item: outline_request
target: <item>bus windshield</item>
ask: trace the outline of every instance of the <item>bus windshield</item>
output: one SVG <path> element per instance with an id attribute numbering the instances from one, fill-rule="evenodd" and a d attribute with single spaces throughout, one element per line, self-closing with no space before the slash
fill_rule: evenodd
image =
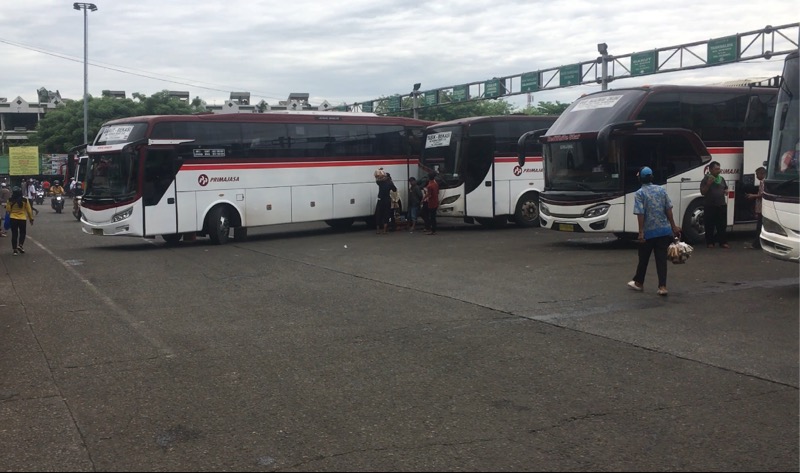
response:
<path id="1" fill-rule="evenodd" d="M 628 121 L 633 115 L 648 91 L 638 89 L 622 90 L 601 92 L 579 98 L 573 103 L 549 129 L 547 133 L 548 136 L 574 133 L 595 132 L 607 124 Z"/>
<path id="2" fill-rule="evenodd" d="M 136 195 L 139 161 L 131 148 L 125 148 L 120 152 L 90 155 L 87 168 L 86 187 L 83 197 L 85 202 L 116 202 L 132 198 Z"/>
<path id="3" fill-rule="evenodd" d="M 447 127 L 438 127 L 428 130 L 425 140 L 425 145 L 420 160 L 421 172 L 427 173 L 434 170 L 445 182 L 459 181 L 459 176 L 458 172 L 460 164 L 460 150 L 462 139 L 462 128 L 459 126 L 451 126 Z"/>
<path id="4" fill-rule="evenodd" d="M 575 141 L 564 141 L 549 143 L 543 147 L 543 155 L 545 162 L 545 189 L 558 191 L 575 190 L 598 191 L 614 191 L 620 188 L 620 174 L 617 162 L 599 162 L 598 157 L 596 139 L 584 139 Z"/>
<path id="5" fill-rule="evenodd" d="M 789 181 L 796 182 L 798 178 L 798 159 L 800 155 L 800 90 L 798 90 L 798 54 L 787 58 L 781 87 L 779 91 L 774 130 L 771 142 L 769 159 L 767 169 L 767 191 L 779 194 L 789 193 L 796 195 L 797 186 L 782 186 L 781 183 Z"/>

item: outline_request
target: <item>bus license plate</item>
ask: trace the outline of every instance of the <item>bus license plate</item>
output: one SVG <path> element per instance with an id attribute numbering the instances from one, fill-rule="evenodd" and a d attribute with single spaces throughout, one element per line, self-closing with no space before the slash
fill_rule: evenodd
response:
<path id="1" fill-rule="evenodd" d="M 559 228 L 558 227 L 559 231 L 572 232 L 576 231 L 573 224 L 566 224 L 560 223 L 562 224 L 558 224 Z"/>
<path id="2" fill-rule="evenodd" d="M 92 229 L 92 234 L 95 235 L 103 236 L 103 229 L 95 228 L 96 229 Z"/>

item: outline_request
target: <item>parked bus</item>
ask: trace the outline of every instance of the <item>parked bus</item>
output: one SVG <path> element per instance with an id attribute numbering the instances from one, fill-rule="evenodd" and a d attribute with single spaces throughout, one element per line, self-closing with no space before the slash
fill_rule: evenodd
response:
<path id="1" fill-rule="evenodd" d="M 638 233 L 637 219 L 633 213 L 634 193 L 640 186 L 636 174 L 643 165 L 653 169 L 655 184 L 664 185 L 673 204 L 673 211 L 687 241 L 695 244 L 704 240 L 703 201 L 700 191 L 700 182 L 707 172 L 710 160 L 719 162 L 728 185 L 728 224 L 755 223 L 754 201 L 746 198 L 746 191 L 751 191 L 755 169 L 762 164 L 767 150 L 778 89 L 774 86 L 720 87 L 657 85 L 599 92 L 584 96 L 573 102 L 546 133 L 531 132 L 520 138 L 520 162 L 524 162 L 526 144 L 538 138 L 543 146 L 545 181 L 540 210 L 542 226 L 559 231 L 596 233 L 611 232 L 622 238 Z M 761 145 L 746 147 L 757 151 L 745 157 L 745 142 Z"/>
<path id="2" fill-rule="evenodd" d="M 800 63 L 797 52 L 792 52 L 786 59 L 777 101 L 777 107 L 769 153 L 762 205 L 762 219 L 763 223 L 760 240 L 763 251 L 777 258 L 794 262 L 800 262 L 800 184 L 798 180 L 798 160 L 800 156 L 800 79 Z"/>
<path id="3" fill-rule="evenodd" d="M 370 220 L 374 213 L 377 195 L 373 172 L 380 167 L 390 173 L 402 193 L 412 165 L 415 174 L 424 128 L 432 122 L 403 118 L 383 117 L 372 114 L 325 112 L 281 112 L 257 114 L 209 114 L 170 116 L 148 116 L 120 119 L 105 123 L 87 151 L 88 161 L 86 184 L 81 204 L 81 220 L 83 231 L 94 235 L 161 236 L 168 242 L 177 242 L 185 234 L 208 236 L 216 245 L 228 242 L 231 228 L 235 239 L 244 240 L 250 227 L 300 222 L 323 221 L 334 227 L 347 227 L 357 219 Z"/>
<path id="4" fill-rule="evenodd" d="M 531 130 L 546 129 L 556 121 L 556 116 L 503 115 L 499 116 L 473 117 L 438 123 L 428 127 L 425 132 L 425 143 L 420 162 L 420 179 L 424 184 L 430 171 L 435 171 L 440 184 L 440 205 L 436 216 L 462 218 L 469 223 L 477 222 L 486 225 L 503 225 L 510 220 L 523 227 L 537 226 L 539 218 L 538 205 L 539 194 L 543 188 L 543 177 L 539 145 L 534 151 L 528 166 L 517 165 L 517 141 L 522 134 Z"/>

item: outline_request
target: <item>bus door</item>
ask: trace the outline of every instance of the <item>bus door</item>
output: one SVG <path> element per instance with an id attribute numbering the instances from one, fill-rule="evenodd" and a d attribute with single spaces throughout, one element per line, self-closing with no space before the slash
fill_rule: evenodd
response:
<path id="1" fill-rule="evenodd" d="M 495 185 L 495 166 L 494 161 L 495 139 L 492 135 L 477 135 L 469 138 L 466 144 L 466 151 L 462 165 L 462 169 L 465 186 L 466 201 L 465 206 L 465 215 L 471 217 L 494 217 L 494 203 L 496 199 L 495 193 L 498 192 Z"/>
<path id="2" fill-rule="evenodd" d="M 625 176 L 625 232 L 638 232 L 638 221 L 634 212 L 635 201 L 634 194 L 641 186 L 637 175 L 640 167 L 649 166 L 653 172 L 653 184 L 664 187 L 671 201 L 676 224 L 681 225 L 682 205 L 682 193 L 688 188 L 699 190 L 699 183 L 690 171 L 702 165 L 703 157 L 700 151 L 705 149 L 694 134 L 683 130 L 649 131 L 642 129 L 628 139 Z"/>
<path id="3" fill-rule="evenodd" d="M 145 236 L 151 236 L 177 233 L 176 176 L 178 166 L 177 149 L 161 149 L 145 148 L 144 173 L 142 180 L 143 186 L 142 196 L 144 219 L 144 232 Z"/>

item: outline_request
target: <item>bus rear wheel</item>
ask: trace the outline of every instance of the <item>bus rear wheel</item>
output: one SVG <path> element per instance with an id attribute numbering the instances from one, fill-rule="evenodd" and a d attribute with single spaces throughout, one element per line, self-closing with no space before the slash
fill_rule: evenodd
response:
<path id="1" fill-rule="evenodd" d="M 217 206 L 210 211 L 207 217 L 207 227 L 210 240 L 215 244 L 220 245 L 228 242 L 230 234 L 230 217 L 229 210 L 224 206 Z"/>
<path id="2" fill-rule="evenodd" d="M 538 194 L 530 192 L 523 195 L 518 202 L 514 216 L 514 219 L 517 225 L 527 228 L 540 226 Z"/>
<path id="3" fill-rule="evenodd" d="M 702 243 L 705 239 L 704 216 L 704 209 L 702 201 L 696 200 L 690 204 L 684 217 L 682 227 L 683 239 L 690 244 L 694 245 Z"/>

